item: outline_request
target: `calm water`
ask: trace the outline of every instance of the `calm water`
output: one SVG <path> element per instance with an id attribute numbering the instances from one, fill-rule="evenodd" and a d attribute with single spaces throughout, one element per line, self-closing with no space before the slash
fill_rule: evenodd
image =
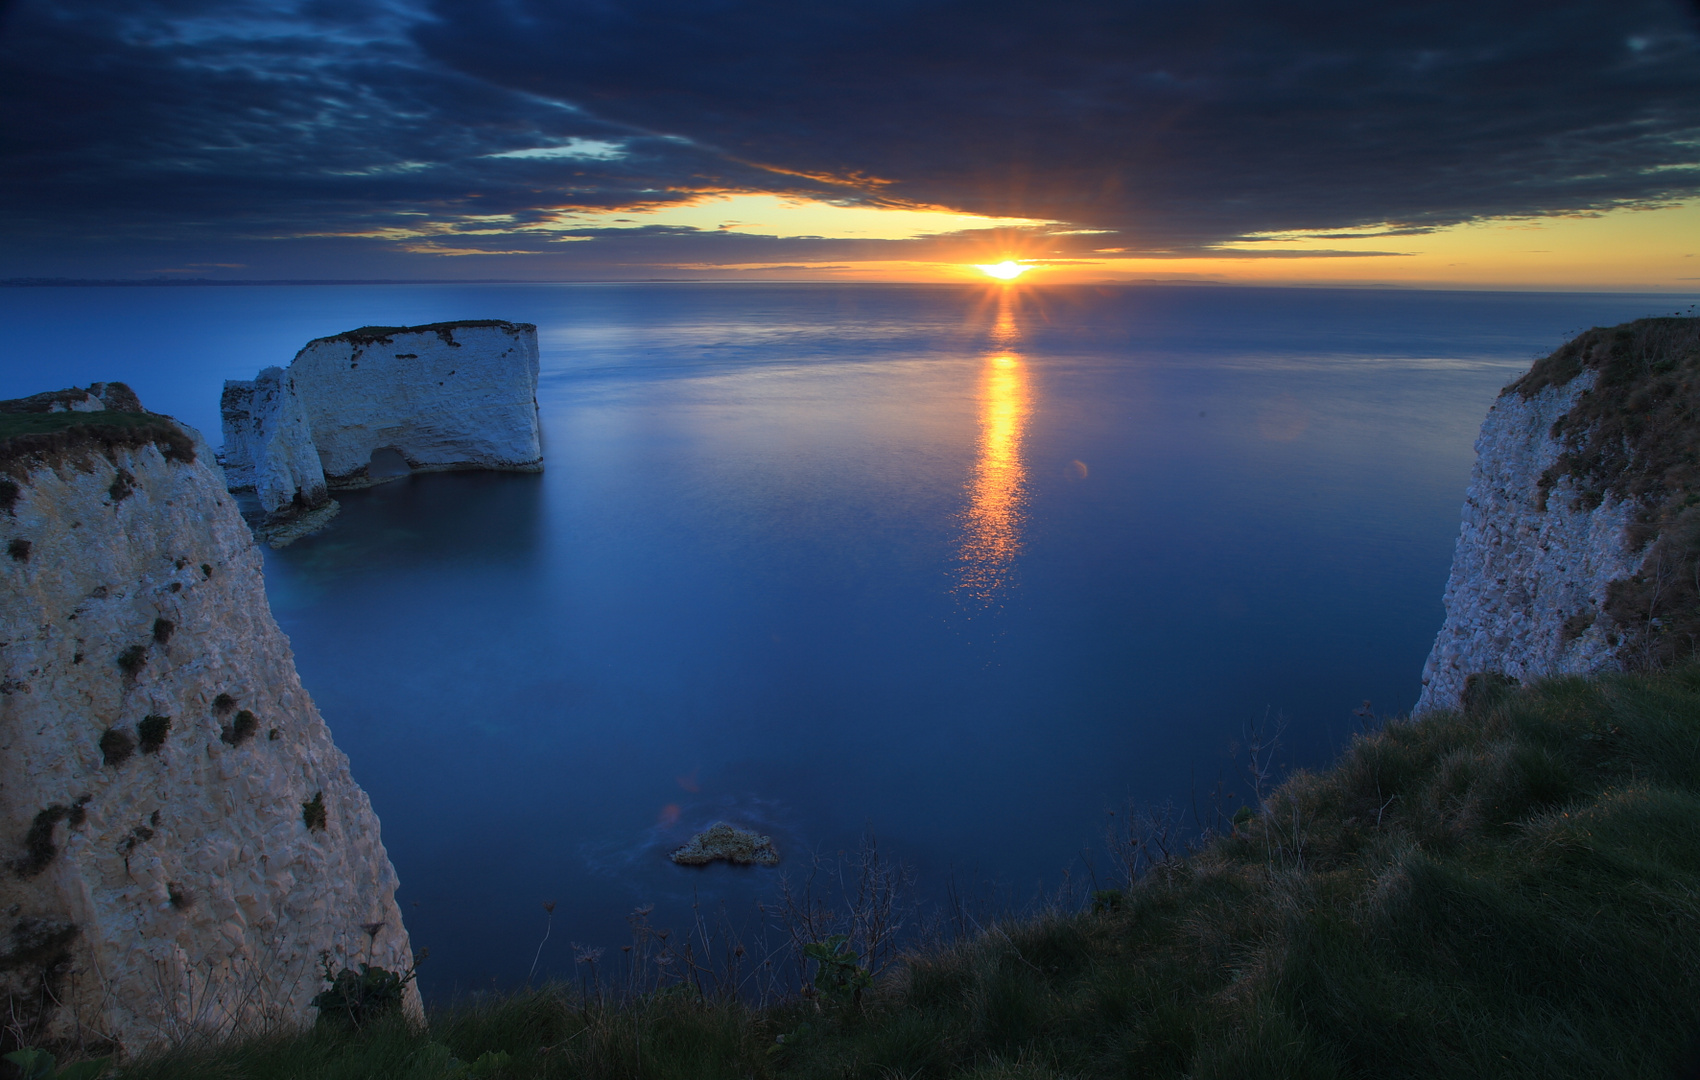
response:
<path id="1" fill-rule="evenodd" d="M 1383 713 L 1409 709 L 1434 631 L 1477 427 L 1499 387 L 1577 328 L 1684 308 L 1693 298 L 1156 287 L 999 292 L 920 287 L 630 285 L 0 290 L 8 343 L 0 357 L 0 397 L 113 377 L 130 381 L 148 405 L 216 433 L 219 383 L 289 359 L 308 338 L 364 325 L 498 317 L 539 324 L 547 470 L 542 476 L 423 476 L 348 496 L 332 530 L 267 558 L 268 592 L 310 688 L 381 816 L 414 942 L 433 951 L 422 978 L 428 995 L 524 979 L 543 927 L 542 901 L 560 901 L 539 970 L 570 978 L 573 942 L 618 948 L 630 908 L 656 902 L 658 922 L 682 924 L 692 895 L 742 914 L 773 891 L 774 871 L 674 868 L 664 853 L 717 818 L 760 829 L 792 857 L 850 847 L 864 828 L 918 867 L 927 896 L 954 879 L 1019 900 L 1082 871 L 1110 808 L 1171 800 L 1188 809 L 1218 781 L 1245 795 L 1234 753 L 1247 723 L 1267 711 L 1286 715 L 1285 762 L 1320 765 L 1347 739 L 1364 698 Z"/>

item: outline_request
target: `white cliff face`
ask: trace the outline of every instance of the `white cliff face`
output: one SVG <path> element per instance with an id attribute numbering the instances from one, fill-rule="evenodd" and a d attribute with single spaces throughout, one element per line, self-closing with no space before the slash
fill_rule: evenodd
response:
<path id="1" fill-rule="evenodd" d="M 1593 510 L 1581 507 L 1569 477 L 1558 479 L 1541 506 L 1540 479 L 1565 449 L 1552 433 L 1553 426 L 1595 382 L 1595 372 L 1586 372 L 1562 386 L 1551 386 L 1528 398 L 1508 388 L 1491 408 L 1476 444 L 1477 459 L 1463 512 L 1463 522 L 1445 594 L 1446 618 L 1424 668 L 1417 712 L 1459 706 L 1467 676 L 1484 671 L 1520 679 L 1616 668 L 1620 635 L 1605 611 L 1609 584 L 1633 574 L 1642 559 L 1626 537 L 1634 507 L 1609 493 Z"/>
<path id="2" fill-rule="evenodd" d="M 227 383 L 223 415 L 226 460 L 234 486 L 254 486 L 268 514 L 317 505 L 311 492 L 316 473 L 305 464 L 308 448 L 317 459 L 319 475 L 330 489 L 365 486 L 373 481 L 374 454 L 392 454 L 411 471 L 469 470 L 541 471 L 542 455 L 536 401 L 539 361 L 534 325 L 499 322 L 460 322 L 409 328 L 370 327 L 310 342 L 270 384 L 268 368 L 254 384 Z M 305 426 L 305 442 L 296 420 Z"/>
<path id="3" fill-rule="evenodd" d="M 280 368 L 268 367 L 252 381 L 226 381 L 220 403 L 226 435 L 224 467 L 232 488 L 252 488 L 267 515 L 318 508 L 328 500 L 326 483 L 305 409 L 289 375 Z"/>
<path id="4" fill-rule="evenodd" d="M 509 323 L 459 324 L 426 329 L 352 333 L 310 342 L 289 367 L 303 399 L 326 476 L 332 484 L 362 478 L 374 450 L 393 449 L 416 471 L 471 469 L 539 471 L 542 461 L 536 398 L 539 362 L 534 325 Z"/>
<path id="5" fill-rule="evenodd" d="M 289 643 L 272 618 L 263 588 L 259 553 L 211 461 L 159 446 L 87 443 L 0 462 L 0 629 L 0 995 L 26 1038 L 36 1043 L 111 1041 L 131 1053 L 198 1035 L 249 1032 L 312 1020 L 311 998 L 321 990 L 321 955 L 339 967 L 364 961 L 398 972 L 412 966 L 409 940 L 393 896 L 397 879 L 379 837 L 379 823 L 296 672 Z"/>

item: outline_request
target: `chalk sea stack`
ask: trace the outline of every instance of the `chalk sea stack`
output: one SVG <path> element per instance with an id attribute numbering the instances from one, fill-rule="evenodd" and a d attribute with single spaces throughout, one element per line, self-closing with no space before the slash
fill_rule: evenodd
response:
<path id="1" fill-rule="evenodd" d="M 365 487 L 414 472 L 473 470 L 540 472 L 542 456 L 536 398 L 539 364 L 535 325 L 478 319 L 407 327 L 369 326 L 309 342 L 286 368 L 267 367 L 252 381 L 226 381 L 221 402 L 225 465 L 232 491 L 254 490 L 267 524 L 275 530 L 309 517 L 308 528 L 327 517 L 333 490 Z"/>
<path id="2" fill-rule="evenodd" d="M 1658 667 L 1700 653 L 1700 318 L 1650 318 L 1585 332 L 1540 361 L 1502 392 L 1484 422 L 1445 598 L 1446 618 L 1425 666 L 1417 712 L 1459 706 L 1474 679 L 1525 681 L 1543 676 Z"/>
<path id="3" fill-rule="evenodd" d="M 290 646 L 269 612 L 255 543 L 198 432 L 146 411 L 126 387 L 111 383 L 0 403 L 0 686 L 0 999 L 10 1040 L 132 1053 L 197 1037 L 252 1033 L 311 1021 L 322 955 L 339 967 L 364 961 L 399 972 L 412 964 L 409 938 L 393 896 L 397 883 L 373 810 L 296 673 Z"/>

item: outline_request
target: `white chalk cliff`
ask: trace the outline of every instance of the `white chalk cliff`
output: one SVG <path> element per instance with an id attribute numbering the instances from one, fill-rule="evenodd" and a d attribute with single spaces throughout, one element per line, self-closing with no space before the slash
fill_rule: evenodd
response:
<path id="1" fill-rule="evenodd" d="M 1630 574 L 1640 561 L 1624 541 L 1630 508 L 1622 499 L 1609 498 L 1590 510 L 1577 505 L 1568 477 L 1553 489 L 1542 504 L 1539 477 L 1557 461 L 1563 449 L 1549 431 L 1593 380 L 1584 375 L 1565 387 L 1550 387 L 1527 399 L 1513 391 L 1504 392 L 1491 409 L 1476 444 L 1477 457 L 1463 510 L 1463 521 L 1445 594 L 1446 618 L 1425 665 L 1418 711 L 1459 705 L 1467 676 L 1491 671 L 1524 681 L 1547 675 L 1593 671 L 1616 666 L 1608 619 L 1587 618 L 1605 608 L 1609 583 Z"/>
<path id="2" fill-rule="evenodd" d="M 382 479 L 383 460 L 396 461 L 396 472 L 468 470 L 539 471 L 543 466 L 536 398 L 539 362 L 534 325 L 493 321 L 467 321 L 414 327 L 367 327 L 308 343 L 286 369 L 268 368 L 255 380 L 226 382 L 222 406 L 225 462 L 233 489 L 252 487 L 267 515 L 282 517 L 323 505 L 327 490 L 361 487 Z"/>
<path id="3" fill-rule="evenodd" d="M 0 1002 L 21 1037 L 37 1044 L 111 1045 L 130 1053 L 196 1036 L 252 1032 L 311 1021 L 323 956 L 338 968 L 366 962 L 398 972 L 412 966 L 409 938 L 393 896 L 398 881 L 380 839 L 378 820 L 297 674 L 289 644 L 268 610 L 258 550 L 203 442 L 189 429 L 141 412 L 87 412 L 87 427 L 24 433 L 0 402 L 0 704 Z"/>
<path id="4" fill-rule="evenodd" d="M 1559 350 L 1501 393 L 1483 424 L 1445 597 L 1445 620 L 1424 667 L 1417 713 L 1461 705 L 1471 675 L 1519 680 L 1654 664 L 1692 649 L 1679 632 L 1696 609 L 1696 546 L 1693 542 L 1691 456 L 1683 441 L 1697 439 L 1687 369 L 1700 369 L 1700 319 L 1648 319 L 1616 328 L 1591 330 Z"/>
<path id="5" fill-rule="evenodd" d="M 262 370 L 254 381 L 226 381 L 221 406 L 225 439 L 224 466 L 229 485 L 235 489 L 252 488 L 268 513 L 310 510 L 324 505 L 329 498 L 325 479 L 301 397 L 294 389 L 291 378 L 282 368 L 270 367 Z"/>

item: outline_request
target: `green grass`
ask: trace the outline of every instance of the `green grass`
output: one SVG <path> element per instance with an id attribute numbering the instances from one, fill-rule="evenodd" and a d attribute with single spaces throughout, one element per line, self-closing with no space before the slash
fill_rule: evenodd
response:
<path id="1" fill-rule="evenodd" d="M 675 991 L 609 1006 L 555 986 L 434 1012 L 427 1032 L 396 1021 L 356 1033 L 324 1030 L 154 1058 L 125 1070 L 135 1080 L 410 1077 L 853 1078 L 1276 1077 L 1667 1077 L 1700 1029 L 1700 667 L 1658 674 L 1550 681 L 1531 688 L 1489 687 L 1466 713 L 1441 713 L 1358 738 L 1330 770 L 1291 776 L 1239 831 L 1150 871 L 1099 913 L 1054 912 L 993 927 L 973 940 L 921 949 L 858 1010 L 793 1001 L 765 1009 Z"/>
<path id="2" fill-rule="evenodd" d="M 0 509 L 8 509 L 18 496 L 17 481 L 39 466 L 97 451 L 110 457 L 114 449 L 154 444 L 170 459 L 191 463 L 196 459 L 192 440 L 169 418 L 154 414 L 106 410 L 90 412 L 24 413 L 0 412 L 0 470 L 14 475 L 0 494 Z"/>
<path id="3" fill-rule="evenodd" d="M 99 410 L 92 412 L 0 413 L 0 441 L 22 435 L 54 433 L 76 428 L 100 427 L 113 429 L 150 428 L 160 426 L 161 418 L 154 414 L 125 412 L 110 410 Z"/>

